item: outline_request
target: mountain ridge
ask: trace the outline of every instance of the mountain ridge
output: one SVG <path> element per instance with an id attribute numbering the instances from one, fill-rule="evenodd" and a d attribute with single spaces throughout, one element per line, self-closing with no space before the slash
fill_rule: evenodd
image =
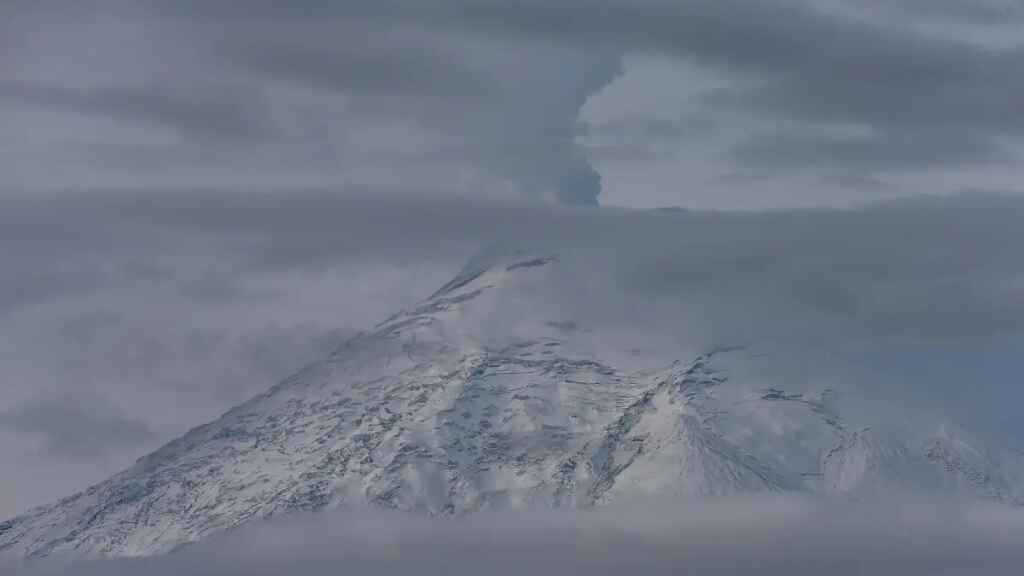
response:
<path id="1" fill-rule="evenodd" d="M 329 356 L 144 457 L 128 469 L 77 494 L 0 524 L 0 552 L 24 558 L 54 555 L 136 556 L 162 553 L 256 519 L 345 506 L 371 506 L 437 515 L 460 515 L 484 509 L 531 506 L 583 508 L 639 499 L 723 495 L 764 491 L 856 495 L 898 489 L 935 491 L 1019 503 L 1020 489 L 988 452 L 957 436 L 927 433 L 911 438 L 846 422 L 832 392 L 769 388 L 734 377 L 729 368 L 755 362 L 750 347 L 720 347 L 637 371 L 618 367 L 579 344 L 576 322 L 549 318 L 533 306 L 532 294 L 561 261 L 558 255 L 497 247 L 485 251 L 430 297 L 342 344 Z"/>

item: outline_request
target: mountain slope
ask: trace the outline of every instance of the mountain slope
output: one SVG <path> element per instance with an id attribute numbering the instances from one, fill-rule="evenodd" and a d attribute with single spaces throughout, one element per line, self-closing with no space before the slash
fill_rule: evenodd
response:
<path id="1" fill-rule="evenodd" d="M 865 429 L 845 420 L 832 391 L 782 390 L 732 376 L 757 358 L 749 348 L 721 348 L 640 370 L 617 367 L 618 362 L 596 355 L 576 325 L 549 316 L 533 295 L 561 263 L 552 256 L 493 250 L 472 261 L 459 275 L 416 308 L 397 315 L 348 342 L 327 358 L 145 457 L 129 469 L 81 493 L 0 524 L 0 553 L 32 557 L 52 555 L 129 556 L 160 553 L 255 519 L 345 505 L 366 505 L 433 514 L 461 514 L 483 509 L 520 506 L 588 507 L 633 499 L 776 491 L 855 494 L 886 489 L 934 491 L 1013 501 L 1017 486 L 996 458 L 957 435 Z"/>

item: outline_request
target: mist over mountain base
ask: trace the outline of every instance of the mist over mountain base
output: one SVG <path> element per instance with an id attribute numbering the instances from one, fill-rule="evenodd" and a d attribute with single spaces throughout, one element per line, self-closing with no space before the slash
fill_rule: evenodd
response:
<path id="1" fill-rule="evenodd" d="M 115 576 L 140 574 L 159 576 L 183 574 L 217 576 L 291 574 L 310 576 L 333 574 L 425 575 L 522 574 L 696 574 L 731 575 L 898 574 L 902 576 L 964 574 L 984 576 L 1016 573 L 1024 559 L 1019 537 L 1024 531 L 1024 520 L 1019 511 L 990 505 L 906 498 L 855 503 L 809 498 L 759 496 L 724 499 L 684 500 L 653 506 L 612 507 L 584 512 L 550 511 L 491 512 L 460 519 L 427 518 L 370 510 L 343 510 L 257 523 L 159 557 L 72 563 L 56 558 L 11 570 L 18 576 Z"/>

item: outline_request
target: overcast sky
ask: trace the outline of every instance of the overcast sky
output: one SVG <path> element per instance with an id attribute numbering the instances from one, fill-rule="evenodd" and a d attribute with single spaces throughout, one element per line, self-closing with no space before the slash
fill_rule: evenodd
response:
<path id="1" fill-rule="evenodd" d="M 0 6 L 0 169 L 7 190 L 215 187 L 243 190 L 314 186 L 340 190 L 360 186 L 388 192 L 499 196 L 512 195 L 575 204 L 749 208 L 854 203 L 886 197 L 976 189 L 1019 189 L 1024 128 L 1023 5 L 1013 0 L 639 0 L 438 0 L 310 1 L 14 0 Z"/>
<path id="2" fill-rule="evenodd" d="M 261 0 L 7 0 L 0 3 L 0 447 L 0 519 L 100 480 L 148 451 L 263 389 L 349 336 L 429 294 L 494 237 L 528 237 L 555 230 L 613 264 L 593 276 L 634 295 L 633 302 L 660 301 L 644 318 L 671 324 L 679 295 L 706 297 L 699 325 L 723 332 L 749 324 L 753 313 L 770 331 L 818 317 L 822 329 L 930 339 L 886 350 L 887 338 L 864 354 L 894 381 L 944 381 L 943 398 L 996 428 L 1012 416 L 1012 403 L 995 401 L 1013 385 L 1009 367 L 1024 349 L 1021 244 L 1024 125 L 1024 5 L 1015 0 L 447 0 L 283 1 Z M 928 203 L 716 219 L 617 210 L 663 206 L 750 210 L 845 206 L 958 191 L 1000 190 L 1001 196 L 967 194 L 942 205 Z M 612 317 L 638 313 L 629 301 L 617 308 L 593 302 Z M 968 350 L 978 363 L 965 366 L 952 361 Z M 954 386 L 982 373 L 985 385 Z"/>

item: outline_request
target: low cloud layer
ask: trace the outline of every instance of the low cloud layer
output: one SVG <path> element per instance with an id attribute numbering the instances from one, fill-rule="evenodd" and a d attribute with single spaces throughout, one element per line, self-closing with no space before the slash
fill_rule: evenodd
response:
<path id="1" fill-rule="evenodd" d="M 9 433 L 39 435 L 45 439 L 45 451 L 56 457 L 75 459 L 93 458 L 124 445 L 144 445 L 153 441 L 154 433 L 145 422 L 122 413 L 108 403 L 101 400 L 56 397 L 34 400 L 0 415 L 0 428 Z"/>
<path id="2" fill-rule="evenodd" d="M 753 574 L 799 576 L 817 574 L 875 574 L 926 575 L 955 574 L 1000 575 L 1014 573 L 1024 558 L 1016 537 L 1024 528 L 1018 511 L 958 504 L 911 501 L 854 504 L 766 497 L 685 503 L 651 509 L 607 510 L 578 513 L 553 512 L 487 513 L 461 520 L 433 520 L 378 512 L 342 511 L 256 525 L 153 559 L 29 566 L 13 572 L 21 576 L 150 574 L 154 576 L 178 574 L 221 576 L 293 573 L 307 575 L 346 573 L 370 574 L 625 574 Z"/>
<path id="3" fill-rule="evenodd" d="M 0 516 L 9 517 L 102 480 L 162 444 L 271 386 L 308 362 L 320 359 L 345 339 L 430 295 L 478 251 L 496 241 L 561 256 L 545 292 L 531 295 L 531 313 L 591 336 L 596 354 L 641 369 L 724 345 L 759 345 L 772 365 L 754 376 L 769 385 L 821 384 L 870 400 L 876 408 L 858 420 L 902 418 L 911 410 L 942 416 L 1008 450 L 1019 449 L 1024 436 L 1017 408 L 1023 400 L 1016 363 L 1024 351 L 1023 265 L 1018 255 L 1024 204 L 1013 196 L 989 194 L 890 203 L 861 209 L 747 213 L 557 209 L 519 203 L 442 201 L 386 196 L 343 197 L 306 191 L 287 195 L 170 191 L 153 196 L 105 195 L 0 200 L 0 242 L 20 249 L 0 252 L 6 282 L 0 283 L 0 461 L 19 463 L 4 469 Z M 508 332 L 500 316 L 493 329 Z"/>

